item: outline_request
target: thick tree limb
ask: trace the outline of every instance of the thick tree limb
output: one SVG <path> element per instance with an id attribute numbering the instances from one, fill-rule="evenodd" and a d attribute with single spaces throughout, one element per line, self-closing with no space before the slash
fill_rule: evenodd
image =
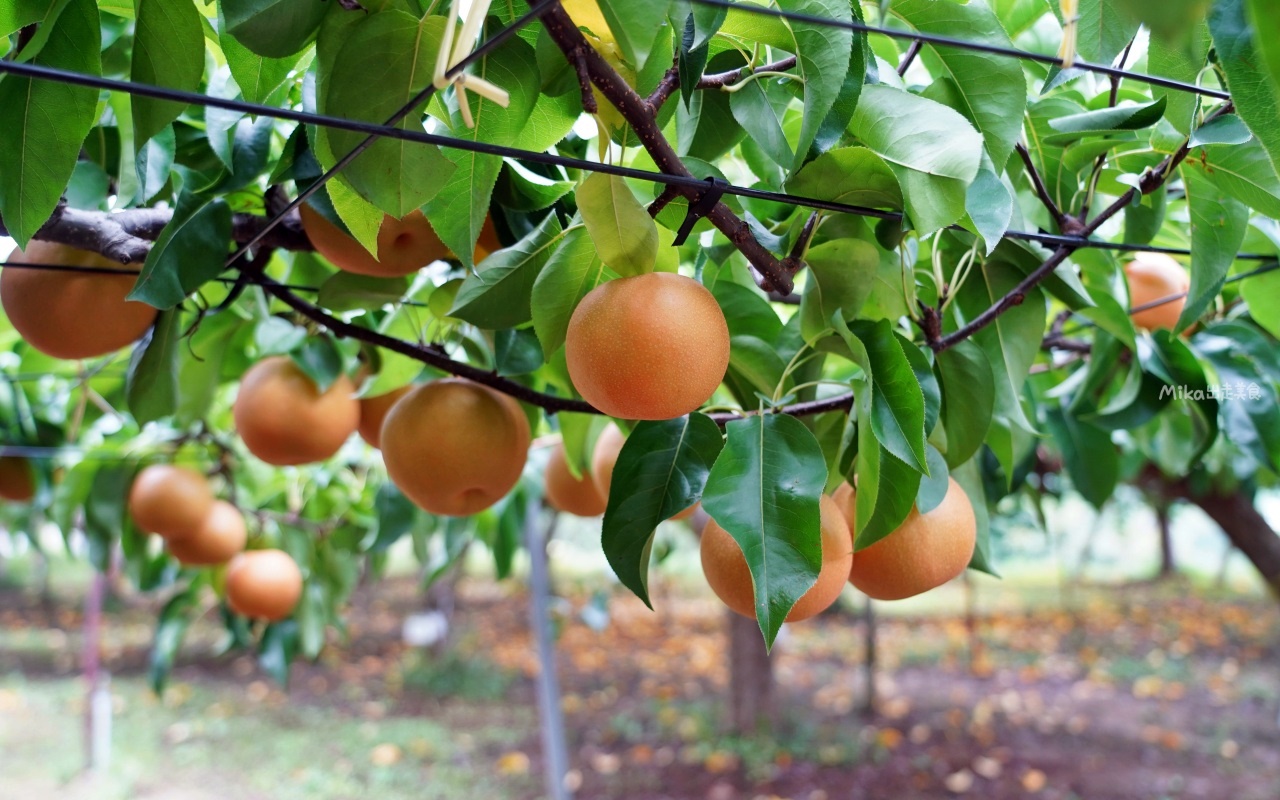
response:
<path id="1" fill-rule="evenodd" d="M 564 9 L 557 3 L 544 10 L 541 18 L 548 34 L 565 55 L 568 61 L 581 75 L 584 68 L 590 81 L 630 124 L 659 170 L 666 174 L 684 177 L 694 177 L 659 129 L 650 106 L 587 41 Z M 763 277 L 763 289 L 790 293 L 794 285 L 792 272 L 779 259 L 760 244 L 745 221 L 741 219 L 722 201 L 705 216 L 728 239 Z M 692 201 L 701 193 L 692 187 L 679 189 L 680 194 Z"/>
<path id="2" fill-rule="evenodd" d="M 152 244 L 172 218 L 172 210 L 165 208 L 139 208 L 110 213 L 78 209 L 60 205 L 51 218 L 35 235 L 34 239 L 60 243 L 101 254 L 124 265 L 144 262 Z M 301 227 L 300 219 L 295 214 L 272 230 L 262 242 L 263 247 L 296 251 L 309 251 L 314 249 Z M 266 217 L 242 213 L 235 215 L 233 222 L 233 239 L 238 242 L 248 242 L 267 222 Z M 7 235 L 7 230 L 0 220 L 0 235 Z"/>

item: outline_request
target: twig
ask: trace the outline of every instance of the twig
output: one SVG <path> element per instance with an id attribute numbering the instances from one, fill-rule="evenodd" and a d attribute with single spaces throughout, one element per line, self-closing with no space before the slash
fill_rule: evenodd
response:
<path id="1" fill-rule="evenodd" d="M 1047 187 L 1034 162 L 1028 149 L 1024 143 L 1018 142 L 1015 146 L 1015 150 L 1021 158 L 1041 202 L 1046 208 L 1062 233 L 1070 235 L 1078 234 L 1081 225 L 1071 225 L 1076 221 L 1063 213 L 1049 192 Z"/>
<path id="2" fill-rule="evenodd" d="M 900 77 L 904 76 L 921 51 L 923 44 L 921 40 L 918 39 L 913 41 L 897 67 L 897 73 Z"/>

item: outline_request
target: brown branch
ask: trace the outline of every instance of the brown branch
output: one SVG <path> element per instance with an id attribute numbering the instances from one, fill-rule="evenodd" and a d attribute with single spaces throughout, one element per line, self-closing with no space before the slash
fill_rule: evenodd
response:
<path id="1" fill-rule="evenodd" d="M 904 76 L 921 51 L 923 43 L 918 39 L 912 41 L 912 43 L 897 67 L 897 73 L 900 77 Z"/>
<path id="2" fill-rule="evenodd" d="M 664 187 L 662 191 L 649 206 L 648 212 L 651 217 L 655 218 L 672 202 L 679 196 L 679 192 L 672 186 L 669 185 Z"/>
<path id="3" fill-rule="evenodd" d="M 561 5 L 553 4 L 542 12 L 541 18 L 548 35 L 566 56 L 570 64 L 577 65 L 580 72 L 583 64 L 593 84 L 631 126 L 660 171 L 665 174 L 683 177 L 694 177 L 659 129 L 647 103 L 588 42 Z M 748 225 L 721 201 L 706 215 L 707 219 L 726 236 L 764 278 L 761 288 L 789 293 L 794 285 L 792 273 L 755 238 Z M 679 193 L 693 201 L 700 193 L 698 189 L 683 186 Z"/>
<path id="4" fill-rule="evenodd" d="M 164 208 L 143 208 L 112 212 L 89 211 L 60 205 L 46 224 L 34 235 L 35 239 L 60 243 L 98 253 L 124 264 L 142 263 L 154 242 L 172 218 L 172 210 Z M 261 244 L 265 247 L 295 251 L 309 251 L 314 249 L 301 227 L 300 219 L 295 214 L 274 229 Z M 238 242 L 247 242 L 268 222 L 263 216 L 241 213 L 233 217 L 233 238 Z M 9 234 L 0 219 L 0 236 Z"/>
<path id="5" fill-rule="evenodd" d="M 645 101 L 651 113 L 655 117 L 665 103 L 680 87 L 680 78 L 677 55 L 677 63 L 668 69 L 653 91 Z"/>
<path id="6" fill-rule="evenodd" d="M 1018 142 L 1015 146 L 1015 150 L 1021 158 L 1041 202 L 1049 212 L 1061 232 L 1068 235 L 1078 234 L 1081 226 L 1073 219 L 1063 213 L 1049 192 L 1047 187 L 1034 162 L 1028 149 L 1024 143 Z"/>

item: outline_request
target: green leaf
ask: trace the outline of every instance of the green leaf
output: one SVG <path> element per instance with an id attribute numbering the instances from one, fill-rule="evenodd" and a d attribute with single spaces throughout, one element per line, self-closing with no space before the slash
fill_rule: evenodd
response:
<path id="1" fill-rule="evenodd" d="M 258 656 L 259 666 L 265 673 L 282 686 L 287 685 L 290 667 L 298 652 L 299 642 L 298 623 L 291 618 L 282 622 L 272 623 L 265 628 L 259 644 Z"/>
<path id="2" fill-rule="evenodd" d="M 799 168 L 804 161 L 828 114 L 833 108 L 843 89 L 852 58 L 853 32 L 844 28 L 798 20 L 785 20 L 792 42 L 781 48 L 798 56 L 797 72 L 804 81 L 804 105 L 794 167 Z M 844 0 L 778 0 L 777 5 L 783 10 L 848 24 L 853 21 L 852 5 Z"/>
<path id="3" fill-rule="evenodd" d="M 1148 55 L 1148 67 L 1151 74 L 1184 82 L 1194 83 L 1206 63 L 1208 53 L 1212 45 L 1207 24 L 1201 20 L 1195 27 L 1185 44 L 1166 41 L 1158 37 L 1151 38 Z M 1193 93 L 1159 87 L 1151 87 L 1154 98 L 1164 98 L 1167 103 L 1166 118 L 1177 131 L 1185 135 L 1191 132 L 1200 99 Z"/>
<path id="4" fill-rule="evenodd" d="M 979 170 L 983 145 L 982 137 L 963 116 L 940 103 L 883 85 L 866 86 L 849 129 L 868 147 L 887 161 L 915 170 L 937 176 L 952 178 L 967 184 L 973 181 Z"/>
<path id="5" fill-rule="evenodd" d="M 1078 11 L 1079 17 L 1077 51 L 1086 61 L 1110 65 L 1138 33 L 1139 22 L 1117 6 L 1114 0 L 1080 0 Z"/>
<path id="6" fill-rule="evenodd" d="M 905 197 L 905 214 L 912 228 L 921 236 L 925 236 L 959 221 L 966 214 L 967 192 L 966 183 L 958 179 L 934 175 L 890 163 L 890 168 L 898 179 Z"/>
<path id="7" fill-rule="evenodd" d="M 730 95 L 730 107 L 734 117 L 754 143 L 774 162 L 786 168 L 791 166 L 794 156 L 783 129 L 783 122 L 791 96 L 779 79 L 768 77 L 746 80 L 744 85 Z"/>
<path id="8" fill-rule="evenodd" d="M 972 459 L 963 465 L 952 470 L 951 475 L 963 488 L 971 501 L 977 523 L 976 548 L 969 567 L 994 576 L 999 577 L 993 566 L 991 552 L 989 510 L 980 466 L 977 459 Z"/>
<path id="9" fill-rule="evenodd" d="M 1005 57 L 962 48 L 926 45 L 921 55 L 934 77 L 950 77 L 962 102 L 959 109 L 981 132 L 992 160 L 997 166 L 1005 163 L 1021 133 L 1021 123 L 1027 100 L 1026 80 L 1017 61 Z M 985 0 L 971 0 L 966 4 L 928 0 L 894 0 L 890 10 L 917 30 L 924 33 L 951 36 L 963 35 L 964 40 L 984 43 L 1007 48 L 1013 45 L 997 17 Z"/>
<path id="10" fill-rule="evenodd" d="M 204 69 L 204 38 L 200 13 L 190 0 L 135 0 L 136 24 L 130 78 L 137 83 L 160 86 L 187 92 L 198 92 Z M 135 94 L 131 98 L 135 131 L 134 146 L 140 149 L 144 143 L 171 123 L 183 112 L 184 104 L 154 99 Z"/>
<path id="11" fill-rule="evenodd" d="M 51 216 L 72 176 L 83 143 L 97 117 L 98 90 L 56 82 L 9 75 L 0 82 L 0 144 L 0 215 L 11 237 L 23 248 Z M 47 44 L 38 54 L 33 63 L 91 75 L 101 75 L 99 15 L 94 0 L 71 0 L 51 27 Z"/>
<path id="12" fill-rule="evenodd" d="M 148 664 L 148 683 L 157 696 L 163 692 L 187 632 L 198 608 L 200 582 L 193 582 L 183 591 L 175 595 L 165 604 L 158 617 Z"/>
<path id="13" fill-rule="evenodd" d="M 1014 203 L 1013 195 L 995 172 L 984 166 L 966 192 L 965 207 L 972 227 L 985 243 L 986 254 L 990 256 L 1000 244 L 1013 219 Z"/>
<path id="14" fill-rule="evenodd" d="M 467 276 L 455 299 L 449 315 L 490 330 L 515 327 L 532 320 L 531 298 L 536 280 L 557 249 L 564 235 L 557 216 L 553 213 L 548 215 L 539 226 L 513 247 L 504 249 L 487 258 L 478 267 L 476 272 Z"/>
<path id="15" fill-rule="evenodd" d="M 225 27 L 218 40 L 232 76 L 247 102 L 273 104 L 287 87 L 289 74 L 301 64 L 302 54 L 278 58 L 268 58 L 252 52 L 226 32 Z"/>
<path id="16" fill-rule="evenodd" d="M 1249 307 L 1249 312 L 1253 319 L 1273 336 L 1280 337 L 1280 271 L 1274 271 L 1249 278 L 1242 282 L 1241 291 Z"/>
<path id="17" fill-rule="evenodd" d="M 340 271 L 331 276 L 321 285 L 317 300 L 320 305 L 335 312 L 343 312 L 361 309 L 376 309 L 386 305 L 399 302 L 408 293 L 409 283 L 408 278 L 381 278 Z"/>
<path id="18" fill-rule="evenodd" d="M 927 459 L 929 466 L 929 473 L 928 477 L 922 477 L 916 499 L 916 507 L 920 514 L 927 514 L 941 504 L 950 488 L 950 482 L 949 469 L 946 461 L 940 452 L 932 445 L 928 445 L 927 454 Z"/>
<path id="19" fill-rule="evenodd" d="M 452 113 L 450 125 L 459 138 L 505 146 L 531 144 L 522 140 L 524 128 L 531 127 L 536 120 L 532 115 L 540 90 L 539 72 L 533 48 L 516 38 L 506 43 L 494 53 L 483 59 L 474 69 L 474 73 L 507 90 L 510 95 L 510 105 L 504 109 L 471 93 L 467 93 L 476 128 L 467 130 L 457 112 Z M 471 267 L 474 249 L 489 213 L 490 200 L 503 163 L 501 157 L 454 150 L 447 155 L 457 166 L 447 184 L 423 210 L 442 240 L 464 265 Z"/>
<path id="20" fill-rule="evenodd" d="M 343 358 L 334 341 L 328 336 L 309 336 L 297 349 L 293 350 L 290 354 L 297 366 L 314 382 L 321 393 L 327 392 L 343 373 Z"/>
<path id="21" fill-rule="evenodd" d="M 870 422 L 877 441 L 896 457 L 922 472 L 927 471 L 925 448 L 925 412 L 923 391 L 910 362 L 889 320 L 882 319 L 875 322 L 859 321 L 849 324 L 847 330 L 861 342 L 866 354 L 866 361 L 860 364 L 868 374 L 873 390 Z"/>
<path id="22" fill-rule="evenodd" d="M 185 345 L 179 347 L 179 360 L 178 378 L 179 398 L 176 418 L 178 426 L 185 427 L 206 417 L 215 397 L 220 381 L 222 368 L 236 338 L 248 323 L 234 313 L 221 313 L 202 320 Z"/>
<path id="23" fill-rule="evenodd" d="M 0 38 L 6 38 L 28 25 L 48 20 L 48 15 L 60 5 L 60 0 L 15 0 L 0 6 Z"/>
<path id="24" fill-rule="evenodd" d="M 1236 114 L 1225 114 L 1206 123 L 1194 131 L 1190 137 L 1189 146 L 1193 148 L 1209 144 L 1219 144 L 1242 145 L 1254 138 L 1248 128 Z"/>
<path id="25" fill-rule="evenodd" d="M 668 24 L 667 19 L 671 0 L 648 0 L 638 3 L 633 0 L 599 0 L 599 8 L 625 57 L 638 71 L 643 68 L 661 32 Z"/>
<path id="26" fill-rule="evenodd" d="M 831 201 L 874 208 L 903 209 L 903 199 L 897 178 L 882 158 L 865 147 L 846 147 L 829 151 L 804 166 L 786 185 L 788 194 L 809 199 Z"/>
<path id="27" fill-rule="evenodd" d="M 972 339 L 983 349 L 991 368 L 995 386 L 994 419 L 1029 432 L 1033 430 L 1025 415 L 1020 399 L 1022 388 L 1038 353 L 1046 325 L 1046 302 L 1043 292 L 1036 288 L 1027 294 L 1024 302 L 1008 310 L 991 325 L 978 332 Z M 980 274 L 971 275 L 956 299 L 966 319 L 972 319 L 1009 293 L 1024 277 L 1014 265 L 999 261 L 988 261 Z"/>
<path id="28" fill-rule="evenodd" d="M 1166 108 L 1166 98 L 1161 98 L 1152 102 L 1143 104 L 1127 104 L 1074 114 L 1051 120 L 1048 126 L 1059 133 L 1046 137 L 1045 141 L 1051 144 L 1065 144 L 1087 136 L 1102 135 L 1122 131 L 1139 130 L 1153 126 L 1162 119 Z"/>
<path id="29" fill-rule="evenodd" d="M 1262 57 L 1262 64 L 1270 79 L 1273 91 L 1280 93 L 1280 8 L 1268 0 L 1246 0 L 1248 17 L 1254 30 L 1257 48 Z"/>
<path id="30" fill-rule="evenodd" d="M 1258 140 L 1252 139 L 1245 143 L 1230 146 L 1224 145 L 1214 145 L 1204 148 L 1204 159 L 1192 158 L 1185 163 L 1196 169 L 1217 188 L 1239 201 L 1270 217 L 1280 217 L 1280 181 L 1267 154 Z"/>
<path id="31" fill-rule="evenodd" d="M 416 527 L 423 525 L 426 516 L 391 483 L 387 481 L 380 485 L 374 499 L 374 507 L 376 514 L 376 525 L 371 535 L 372 540 L 368 547 L 368 552 L 377 553 L 385 552 L 397 541 Z"/>
<path id="32" fill-rule="evenodd" d="M 712 292 L 725 316 L 731 336 L 752 336 L 765 341 L 775 341 L 783 331 L 783 324 L 769 303 L 758 291 L 727 280 L 718 280 L 712 288 Z"/>
<path id="33" fill-rule="evenodd" d="M 606 280 L 607 272 L 589 235 L 583 226 L 574 226 L 565 234 L 556 250 L 538 275 L 532 289 L 531 306 L 533 323 L 545 356 L 549 359 L 564 343 L 569 322 L 576 307 L 588 293 Z"/>
<path id="34" fill-rule="evenodd" d="M 828 476 L 820 445 L 803 422 L 788 416 L 768 414 L 728 423 L 726 446 L 710 471 L 703 497 L 704 510 L 741 546 L 753 579 L 757 618 L 767 646 L 771 646 L 792 606 L 815 584 L 822 562 L 819 500 Z"/>
<path id="35" fill-rule="evenodd" d="M 627 438 L 614 469 L 608 506 L 604 516 L 602 534 L 603 550 L 619 580 L 652 608 L 648 590 L 648 570 L 654 533 L 658 523 L 692 506 L 702 498 L 709 474 L 723 447 L 721 431 L 709 417 L 696 413 L 685 417 L 655 422 L 640 422 Z"/>
<path id="36" fill-rule="evenodd" d="M 220 6 L 225 19 L 228 32 L 247 48 L 260 55 L 273 58 L 284 58 L 297 53 L 314 37 L 329 7 L 327 0 L 221 0 Z"/>
<path id="37" fill-rule="evenodd" d="M 1257 39 L 1246 15 L 1245 0 L 1216 0 L 1209 15 L 1209 25 L 1219 63 L 1226 73 L 1227 85 L 1239 115 L 1266 149 L 1274 166 L 1280 163 L 1280 103 L 1256 46 Z"/>
<path id="38" fill-rule="evenodd" d="M 729 366 L 730 374 L 746 382 L 754 391 L 771 397 L 781 381 L 786 365 L 772 343 L 748 335 L 731 336 L 730 362 Z M 752 398 L 748 395 L 738 397 L 739 402 L 745 405 L 752 404 Z"/>
<path id="39" fill-rule="evenodd" d="M 1195 349 L 1207 358 L 1217 375 L 1220 390 L 1228 393 L 1218 407 L 1224 437 L 1233 445 L 1273 472 L 1280 471 L 1280 409 L 1277 405 L 1275 384 L 1263 375 L 1254 359 L 1226 335 L 1212 335 L 1220 330 L 1216 326 L 1206 334 L 1195 337 Z"/>
<path id="40" fill-rule="evenodd" d="M 336 113 L 348 118 L 381 124 L 386 122 L 429 84 L 444 31 L 445 19 L 435 16 L 421 20 L 403 11 L 391 10 L 374 14 L 348 30 L 346 38 L 325 81 L 325 94 L 320 100 L 321 113 Z M 381 138 L 344 170 L 344 176 L 361 197 L 398 219 L 433 199 L 455 172 L 455 164 L 434 145 Z M 361 144 L 367 136 L 363 133 L 325 129 L 319 135 L 327 140 L 335 161 Z M 424 103 L 407 114 L 398 126 L 407 130 L 420 130 Z M 465 250 L 470 254 L 475 240 Z"/>
<path id="41" fill-rule="evenodd" d="M 1096 508 L 1100 508 L 1114 493 L 1119 477 L 1119 455 L 1109 433 L 1075 417 L 1064 406 L 1046 408 L 1046 425 L 1063 456 L 1064 466 L 1076 490 Z"/>
<path id="42" fill-rule="evenodd" d="M 134 166 L 137 178 L 137 191 L 136 202 L 141 205 L 149 202 L 167 186 L 174 163 L 176 152 L 176 141 L 173 126 L 167 125 L 141 145 L 136 154 Z"/>
<path id="43" fill-rule="evenodd" d="M 534 331 L 527 328 L 517 330 L 498 330 L 495 334 L 495 368 L 499 375 L 508 376 L 528 375 L 543 366 L 544 360 L 539 341 Z"/>
<path id="44" fill-rule="evenodd" d="M 1221 291 L 1247 230 L 1249 212 L 1243 204 L 1227 196 L 1198 171 L 1183 168 L 1182 172 L 1190 208 L 1192 249 L 1191 284 L 1186 303 L 1178 322 L 1178 331 L 1184 330 L 1201 316 Z"/>
<path id="45" fill-rule="evenodd" d="M 128 299 L 145 302 L 159 309 L 173 308 L 187 296 L 221 273 L 225 265 L 228 243 L 231 239 L 232 215 L 230 208 L 224 200 L 185 194 L 180 196 L 172 218 L 149 253 L 140 275 Z"/>
<path id="46" fill-rule="evenodd" d="M 116 542 L 121 538 L 125 522 L 125 508 L 128 491 L 132 478 L 132 468 L 124 462 L 101 466 L 94 475 L 84 507 L 84 532 L 89 542 L 89 559 L 94 568 L 100 572 L 105 572 L 109 567 Z"/>
<path id="47" fill-rule="evenodd" d="M 160 313 L 153 328 L 135 348 L 129 369 L 126 392 L 128 408 L 139 426 L 170 416 L 178 409 L 178 353 L 180 345 L 180 314 L 175 310 L 167 310 Z"/>
<path id="48" fill-rule="evenodd" d="M 859 447 L 855 469 L 858 489 L 856 497 L 855 551 L 869 547 L 895 531 L 908 516 L 916 501 L 922 477 L 920 471 L 902 461 L 876 442 L 869 426 L 860 424 L 858 429 Z"/>
<path id="49" fill-rule="evenodd" d="M 656 224 L 622 178 L 601 173 L 592 173 L 580 186 L 576 196 L 583 220 L 604 264 L 625 277 L 639 275 L 652 271 L 657 259 L 658 237 Z"/>
<path id="50" fill-rule="evenodd" d="M 806 257 L 809 276 L 802 298 L 800 310 L 802 333 L 808 341 L 829 328 L 829 319 L 837 312 L 846 320 L 857 317 L 871 294 L 880 263 L 880 256 L 874 245 L 858 239 L 837 239 L 812 247 Z"/>

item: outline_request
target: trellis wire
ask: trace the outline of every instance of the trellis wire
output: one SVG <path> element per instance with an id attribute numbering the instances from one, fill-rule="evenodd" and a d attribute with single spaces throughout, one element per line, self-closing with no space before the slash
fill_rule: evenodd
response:
<path id="1" fill-rule="evenodd" d="M 858 32 L 879 34 L 894 38 L 987 53 L 1049 65 L 1062 66 L 1062 60 L 1059 56 L 1036 53 L 1030 51 L 932 34 L 873 26 L 855 21 L 849 22 L 761 5 L 732 3 L 728 0 L 690 0 L 697 4 L 771 17 Z M 1119 78 L 1130 79 L 1150 85 L 1226 100 L 1230 99 L 1230 93 L 1164 77 L 1128 71 L 1114 66 L 1097 64 L 1076 60 L 1071 68 Z"/>
<path id="2" fill-rule="evenodd" d="M 547 165 L 702 191 L 707 187 L 704 180 L 498 145 L 319 114 L 274 107 L 91 75 L 33 64 L 0 60 L 0 74 L 5 73 L 194 105 L 200 105 L 276 119 L 349 131 Z M 902 213 L 740 186 L 725 186 L 725 194 L 805 208 L 882 219 L 902 219 Z M 1190 251 L 1126 243 L 1116 243 L 1063 235 L 1009 230 L 1004 237 L 1048 245 L 1117 251 L 1149 251 L 1188 255 Z M 1269 260 L 1272 255 L 1244 253 L 1236 257 L 1241 260 Z"/>

